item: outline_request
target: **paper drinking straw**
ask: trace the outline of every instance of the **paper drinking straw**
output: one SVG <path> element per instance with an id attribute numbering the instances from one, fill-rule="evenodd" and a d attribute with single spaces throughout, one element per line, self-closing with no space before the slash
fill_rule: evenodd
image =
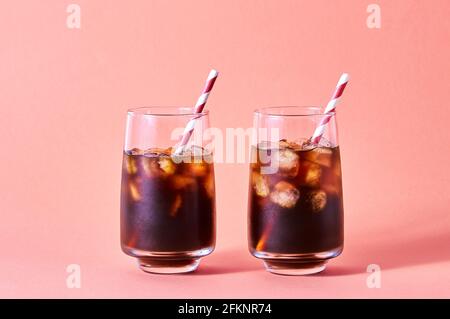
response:
<path id="1" fill-rule="evenodd" d="M 218 75 L 217 71 L 213 69 L 210 72 L 201 95 L 200 95 L 194 108 L 194 113 L 201 113 L 205 106 L 209 95 L 213 87 Z M 173 154 L 181 154 L 189 141 L 194 129 L 195 124 L 195 120 L 201 116 L 194 116 L 188 123 L 185 128 L 180 142 L 177 148 Z"/>
<path id="2" fill-rule="evenodd" d="M 318 144 L 323 136 L 326 126 L 330 120 L 332 116 L 330 113 L 334 112 L 336 107 L 345 88 L 347 84 L 349 79 L 349 75 L 347 73 L 343 73 L 340 78 L 338 82 L 335 90 L 330 101 L 328 103 L 324 111 L 324 115 L 328 114 L 330 116 L 325 116 L 316 128 L 313 135 L 311 139 L 312 144 Z"/>
<path id="3" fill-rule="evenodd" d="M 337 84 L 336 88 L 332 97 L 324 111 L 324 114 L 329 114 L 329 116 L 325 116 L 320 123 L 316 128 L 313 135 L 310 140 L 314 144 L 319 143 L 323 135 L 326 126 L 330 120 L 332 116 L 330 113 L 334 112 L 337 104 L 347 84 L 349 79 L 349 75 L 347 73 L 343 73 L 340 78 Z M 273 225 L 273 220 L 267 224 L 255 248 L 257 252 L 265 249 L 267 240 L 270 235 L 272 231 Z"/>

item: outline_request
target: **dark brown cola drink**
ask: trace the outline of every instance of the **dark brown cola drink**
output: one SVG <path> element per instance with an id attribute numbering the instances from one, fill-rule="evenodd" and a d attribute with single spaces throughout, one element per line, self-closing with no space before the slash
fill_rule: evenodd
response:
<path id="1" fill-rule="evenodd" d="M 263 259 L 269 271 L 285 274 L 304 274 L 317 272 L 324 268 L 325 261 L 340 254 L 343 246 L 343 208 L 340 158 L 339 147 L 332 147 L 328 145 L 310 145 L 306 143 L 294 143 L 283 140 L 276 145 L 260 145 L 252 150 L 253 158 L 250 171 L 249 208 L 249 243 L 251 254 Z M 274 172 L 264 173 L 263 169 L 274 166 Z"/>
<path id="2" fill-rule="evenodd" d="M 211 155 L 187 153 L 180 156 L 171 155 L 171 150 L 153 149 L 145 151 L 134 149 L 123 152 L 123 163 L 121 197 L 121 241 L 122 249 L 125 253 L 138 258 L 140 266 L 144 271 L 163 273 L 185 272 L 196 268 L 200 257 L 207 255 L 213 250 L 215 242 L 215 210 L 214 187 L 214 172 Z"/>

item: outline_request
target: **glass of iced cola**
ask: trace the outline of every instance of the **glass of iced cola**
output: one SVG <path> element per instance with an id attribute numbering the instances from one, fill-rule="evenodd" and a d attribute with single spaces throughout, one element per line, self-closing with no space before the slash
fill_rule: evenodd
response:
<path id="1" fill-rule="evenodd" d="M 254 112 L 254 122 L 255 134 L 252 145 L 250 174 L 248 220 L 249 250 L 256 257 L 262 259 L 267 270 L 273 273 L 288 275 L 302 275 L 316 273 L 324 270 L 328 259 L 338 256 L 343 250 L 343 209 L 340 155 L 337 134 L 335 114 L 323 114 L 319 107 L 266 107 Z M 324 116 L 332 116 L 319 143 L 312 143 L 310 137 Z"/>
<path id="2" fill-rule="evenodd" d="M 127 117 L 126 136 L 123 157 L 121 193 L 121 247 L 125 253 L 136 258 L 141 269 L 153 273 L 180 273 L 193 271 L 198 267 L 200 259 L 213 251 L 215 243 L 215 204 L 214 173 L 212 150 L 207 148 L 208 140 L 199 130 L 203 131 L 208 128 L 208 111 L 193 114 L 192 108 L 174 107 L 147 107 L 143 108 L 129 109 Z M 200 139 L 192 137 L 190 142 L 181 153 L 174 152 L 174 128 L 182 129 L 192 118 L 196 118 L 193 136 L 201 135 Z"/>

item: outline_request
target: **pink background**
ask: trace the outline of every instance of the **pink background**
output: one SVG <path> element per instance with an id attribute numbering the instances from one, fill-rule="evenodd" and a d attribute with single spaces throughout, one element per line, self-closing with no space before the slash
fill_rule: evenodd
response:
<path id="1" fill-rule="evenodd" d="M 67 29 L 66 22 L 68 1 L 8 0 L 0 4 L 0 93 L 1 103 L 0 132 L 3 153 L 0 159 L 0 249 L 0 297 L 282 297 L 297 298 L 320 297 L 450 297 L 449 133 L 450 51 L 450 2 L 445 0 L 423 1 L 376 1 L 381 7 L 382 29 L 369 29 L 366 24 L 368 1 L 237 1 L 76 1 L 81 7 L 81 29 Z M 119 247 L 119 197 L 121 156 L 127 106 L 193 104 L 211 66 L 222 72 L 209 102 L 212 124 L 220 128 L 252 126 L 252 109 L 262 105 L 322 104 L 326 102 L 341 72 L 350 72 L 351 80 L 339 109 L 339 121 L 344 180 L 346 227 L 346 246 L 343 255 L 330 263 L 327 272 L 312 277 L 287 277 L 271 275 L 263 270 L 262 264 L 248 253 L 246 238 L 247 164 L 217 164 L 218 238 L 216 252 L 204 259 L 197 274 L 173 276 L 148 275 L 138 270 L 133 260 L 122 253 Z M 80 289 L 67 289 L 66 284 L 66 265 L 80 264 L 82 285 Z M 367 264 L 381 265 L 381 289 L 366 288 Z"/>

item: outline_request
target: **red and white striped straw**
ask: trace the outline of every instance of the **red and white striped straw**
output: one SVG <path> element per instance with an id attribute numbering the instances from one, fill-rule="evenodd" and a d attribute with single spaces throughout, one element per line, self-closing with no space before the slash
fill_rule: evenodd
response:
<path id="1" fill-rule="evenodd" d="M 326 126 L 329 122 L 332 116 L 330 113 L 334 112 L 336 107 L 343 92 L 347 84 L 349 79 L 349 75 L 347 73 L 343 73 L 340 78 L 338 82 L 335 90 L 330 101 L 328 103 L 324 111 L 324 114 L 330 114 L 329 116 L 325 116 L 320 123 L 316 128 L 312 137 L 311 138 L 311 143 L 315 144 L 319 143 L 324 133 Z"/>
<path id="2" fill-rule="evenodd" d="M 194 108 L 194 113 L 201 113 L 205 106 L 209 95 L 213 87 L 218 75 L 217 71 L 213 69 L 209 74 L 202 93 L 198 99 L 196 104 Z M 190 138 L 193 132 L 195 125 L 195 120 L 199 118 L 199 116 L 196 116 L 189 121 L 185 128 L 180 142 L 174 154 L 178 154 L 182 153 Z"/>

